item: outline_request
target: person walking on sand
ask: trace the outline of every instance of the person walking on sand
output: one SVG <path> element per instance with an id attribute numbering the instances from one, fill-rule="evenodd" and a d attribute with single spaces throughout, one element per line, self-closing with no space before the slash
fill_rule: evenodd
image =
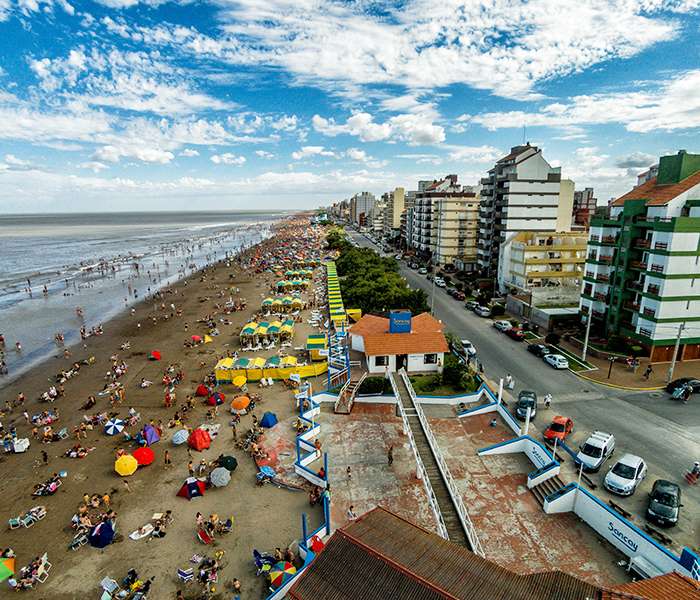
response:
<path id="1" fill-rule="evenodd" d="M 645 380 L 648 381 L 651 374 L 652 374 L 653 370 L 651 363 L 646 367 L 646 368 L 643 375 Z"/>
<path id="2" fill-rule="evenodd" d="M 393 464 L 394 457 L 393 456 L 393 445 L 390 445 L 390 446 L 387 453 L 388 464 L 391 465 Z"/>
<path id="3" fill-rule="evenodd" d="M 188 463 L 188 473 L 190 477 L 194 477 L 195 473 L 195 471 L 192 460 L 191 459 Z"/>
<path id="4" fill-rule="evenodd" d="M 168 450 L 165 450 L 164 457 L 164 467 L 165 469 L 169 469 L 172 465 L 170 454 Z"/>
<path id="5" fill-rule="evenodd" d="M 131 493 L 132 490 L 131 490 L 127 480 L 125 479 L 121 480 L 123 481 L 124 486 L 128 493 Z"/>
<path id="6" fill-rule="evenodd" d="M 348 481 L 351 481 L 352 477 L 352 473 L 351 466 L 348 465 L 346 470 L 347 478 Z"/>

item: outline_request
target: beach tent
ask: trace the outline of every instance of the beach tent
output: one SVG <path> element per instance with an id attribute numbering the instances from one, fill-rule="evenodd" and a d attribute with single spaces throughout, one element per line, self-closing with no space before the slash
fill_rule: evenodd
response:
<path id="1" fill-rule="evenodd" d="M 243 336 L 251 336 L 255 334 L 258 325 L 256 322 L 252 321 L 243 326 L 240 335 Z"/>
<path id="2" fill-rule="evenodd" d="M 96 548 L 103 548 L 112 543 L 115 533 L 112 524 L 109 520 L 105 520 L 94 527 L 88 536 L 88 541 L 90 545 Z"/>
<path id="3" fill-rule="evenodd" d="M 263 307 L 270 306 L 273 304 L 273 300 L 271 297 L 267 297 L 262 301 L 262 305 Z"/>
<path id="4" fill-rule="evenodd" d="M 281 359 L 279 356 L 273 356 L 269 358 L 268 357 L 265 367 L 268 368 L 276 368 L 279 366 Z"/>
<path id="5" fill-rule="evenodd" d="M 149 465 L 153 463 L 155 459 L 155 455 L 152 449 L 148 447 L 140 447 L 133 452 L 133 456 L 136 460 L 139 466 L 144 466 Z"/>
<path id="6" fill-rule="evenodd" d="M 235 457 L 228 455 L 224 455 L 226 456 L 221 456 L 218 460 L 218 465 L 232 472 L 237 468 L 238 463 Z"/>
<path id="7" fill-rule="evenodd" d="M 193 477 L 188 477 L 185 481 L 178 492 L 177 496 L 186 498 L 190 500 L 195 497 L 204 496 L 205 488 L 205 483 Z"/>
<path id="8" fill-rule="evenodd" d="M 271 412 L 265 412 L 260 422 L 261 427 L 270 428 L 276 425 L 278 422 L 277 418 L 275 414 Z"/>
<path id="9" fill-rule="evenodd" d="M 233 366 L 234 370 L 247 368 L 249 364 L 251 359 L 244 357 L 239 357 Z"/>
<path id="10" fill-rule="evenodd" d="M 258 325 L 255 332 L 256 335 L 266 335 L 268 330 L 269 324 L 268 322 L 262 322 L 258 324 Z"/>
<path id="11" fill-rule="evenodd" d="M 285 356 L 281 361 L 281 365 L 284 369 L 284 367 L 289 367 L 296 366 L 298 362 L 297 358 L 293 356 Z"/>
<path id="12" fill-rule="evenodd" d="M 215 392 L 208 398 L 207 403 L 211 406 L 215 406 L 223 404 L 225 397 L 223 393 L 219 392 Z"/>
<path id="13" fill-rule="evenodd" d="M 114 418 L 109 420 L 105 423 L 104 432 L 108 435 L 113 436 L 118 434 L 122 432 L 125 426 L 125 422 L 120 419 Z"/>
<path id="14" fill-rule="evenodd" d="M 201 451 L 209 448 L 211 444 L 211 438 L 208 432 L 200 428 L 196 428 L 198 429 L 193 430 L 188 439 L 188 445 L 192 448 L 198 451 Z"/>
<path id="15" fill-rule="evenodd" d="M 159 441 L 160 437 L 156 429 L 152 425 L 148 424 L 143 427 L 143 437 L 146 442 L 149 446 Z"/>
<path id="16" fill-rule="evenodd" d="M 154 350 L 150 353 L 149 358 L 150 360 L 154 360 L 157 361 L 161 360 L 162 357 L 161 352 L 157 350 Z"/>
<path id="17" fill-rule="evenodd" d="M 209 395 L 209 391 L 207 387 L 203 384 L 199 384 L 197 388 L 196 389 L 195 395 L 198 397 L 206 397 Z"/>
<path id="18" fill-rule="evenodd" d="M 312 334 L 307 337 L 306 346 L 307 351 L 310 353 L 311 360 L 324 360 L 327 355 L 327 339 L 325 335 L 321 334 Z"/>
<path id="19" fill-rule="evenodd" d="M 231 475 L 230 471 L 223 467 L 216 467 L 210 474 L 210 481 L 213 486 L 218 487 L 222 487 L 227 486 L 231 479 Z"/>
<path id="20" fill-rule="evenodd" d="M 188 430 L 182 429 L 174 433 L 172 440 L 173 445 L 181 445 L 187 442 L 189 435 Z"/>
<path id="21" fill-rule="evenodd" d="M 11 577 L 15 572 L 15 558 L 5 558 L 0 560 L 0 583 Z"/>
<path id="22" fill-rule="evenodd" d="M 256 357 L 250 361 L 247 368 L 250 369 L 263 369 L 266 363 L 266 359 L 261 357 Z"/>
<path id="23" fill-rule="evenodd" d="M 268 335 L 278 335 L 280 331 L 282 324 L 280 321 L 276 320 L 276 321 L 271 322 L 268 328 Z"/>
<path id="24" fill-rule="evenodd" d="M 232 384 L 237 387 L 242 388 L 247 382 L 247 378 L 243 375 L 236 375 L 232 380 Z"/>
<path id="25" fill-rule="evenodd" d="M 247 396 L 239 396 L 232 401 L 231 406 L 231 412 L 238 414 L 245 414 L 246 410 L 250 404 L 250 398 Z"/>
<path id="26" fill-rule="evenodd" d="M 115 471 L 121 476 L 127 476 L 131 475 L 136 471 L 138 467 L 138 463 L 134 456 L 127 454 L 120 456 L 115 462 L 114 467 Z"/>

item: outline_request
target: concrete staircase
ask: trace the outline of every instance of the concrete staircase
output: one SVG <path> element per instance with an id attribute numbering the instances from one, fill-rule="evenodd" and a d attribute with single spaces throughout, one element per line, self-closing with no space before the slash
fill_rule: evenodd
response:
<path id="1" fill-rule="evenodd" d="M 566 485 L 560 478 L 559 476 L 555 476 L 544 481 L 531 489 L 531 491 L 543 507 L 545 498 L 557 491 Z"/>
<path id="2" fill-rule="evenodd" d="M 356 394 L 367 374 L 365 372 L 360 378 L 354 379 L 350 379 L 343 387 L 335 404 L 334 411 L 337 414 L 350 414 L 353 406 Z"/>
<path id="3" fill-rule="evenodd" d="M 458 543 L 471 549 L 467 538 L 447 487 L 444 481 L 419 419 L 415 411 L 411 397 L 401 377 L 397 377 L 396 382 L 415 441 L 415 443 L 426 471 L 446 527 L 450 541 Z"/>

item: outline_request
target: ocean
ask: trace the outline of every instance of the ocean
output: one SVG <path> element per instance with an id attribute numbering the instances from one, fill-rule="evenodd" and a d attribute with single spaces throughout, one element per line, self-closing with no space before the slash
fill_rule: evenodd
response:
<path id="1" fill-rule="evenodd" d="M 156 290 L 200 268 L 237 252 L 270 236 L 272 225 L 289 213 L 229 211 L 225 212 L 112 213 L 40 215 L 0 215 L 0 332 L 6 340 L 5 359 L 9 373 L 0 377 L 0 386 L 12 380 L 35 364 L 59 352 L 54 339 L 56 333 L 63 333 L 66 346 L 80 340 L 80 328 L 83 324 L 89 329 L 104 322 Z M 76 307 L 82 307 L 83 317 L 77 316 Z M 14 350 L 18 340 L 22 347 L 21 353 Z"/>

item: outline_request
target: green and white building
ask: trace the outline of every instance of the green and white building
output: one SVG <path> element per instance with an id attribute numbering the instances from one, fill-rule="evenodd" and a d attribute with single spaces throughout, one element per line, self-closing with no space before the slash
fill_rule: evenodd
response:
<path id="1" fill-rule="evenodd" d="M 581 312 L 592 317 L 592 331 L 604 336 L 620 335 L 643 347 L 653 362 L 670 362 L 679 333 L 680 341 L 677 360 L 700 360 L 700 155 L 681 151 L 675 155 L 661 157 L 658 167 L 641 176 L 638 187 L 612 202 L 608 209 L 599 210 L 591 221 L 580 305 Z"/>

